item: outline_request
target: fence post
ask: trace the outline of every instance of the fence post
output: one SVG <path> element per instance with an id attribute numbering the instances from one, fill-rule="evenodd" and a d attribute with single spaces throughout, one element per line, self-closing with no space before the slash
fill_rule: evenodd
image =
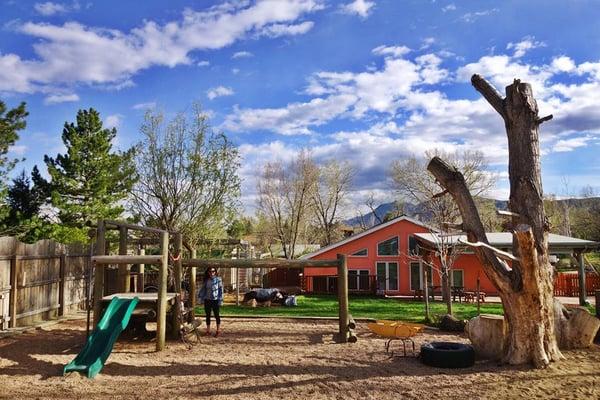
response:
<path id="1" fill-rule="evenodd" d="M 157 329 L 156 350 L 161 351 L 165 348 L 166 330 L 167 286 L 168 264 L 169 233 L 165 231 L 161 233 L 161 244 L 160 248 L 162 261 L 160 266 L 159 275 L 158 301 L 157 308 Z"/>
<path id="2" fill-rule="evenodd" d="M 13 328 L 17 326 L 17 300 L 18 280 L 18 276 L 20 264 L 18 261 L 17 255 L 13 255 L 10 261 L 10 277 L 11 287 L 9 303 L 10 311 L 9 309 L 10 316 L 9 327 Z"/>
<path id="3" fill-rule="evenodd" d="M 60 255 L 59 266 L 59 295 L 58 297 L 59 303 L 58 317 L 64 316 L 65 312 L 65 278 L 66 272 L 65 274 L 66 264 L 66 256 L 64 253 Z"/>
<path id="4" fill-rule="evenodd" d="M 144 282 L 145 268 L 145 264 L 140 263 L 138 269 L 138 284 L 137 291 L 143 293 L 144 291 Z M 138 255 L 145 255 L 145 248 L 144 248 L 140 245 L 138 249 Z"/>
<path id="5" fill-rule="evenodd" d="M 96 326 L 100 321 L 102 309 L 102 299 L 104 291 L 104 264 L 94 264 L 94 284 L 93 299 L 94 303 L 93 306 L 94 326 Z M 96 255 L 104 255 L 106 246 L 105 235 L 105 229 L 104 220 L 99 220 L 97 225 L 96 242 Z"/>
<path id="6" fill-rule="evenodd" d="M 337 254 L 338 264 L 338 292 L 339 314 L 339 329 L 340 341 L 344 343 L 348 342 L 348 272 L 346 255 L 341 254 Z"/>

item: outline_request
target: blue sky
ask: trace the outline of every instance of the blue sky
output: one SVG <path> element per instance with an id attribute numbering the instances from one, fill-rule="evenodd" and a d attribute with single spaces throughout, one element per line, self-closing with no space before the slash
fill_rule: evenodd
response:
<path id="1" fill-rule="evenodd" d="M 43 167 L 43 154 L 54 155 L 64 150 L 60 138 L 64 121 L 73 121 L 78 109 L 93 107 L 99 110 L 106 124 L 118 128 L 118 146 L 125 149 L 140 140 L 139 127 L 146 109 L 155 107 L 169 114 L 190 109 L 192 102 L 200 102 L 211 115 L 213 127 L 225 131 L 238 146 L 242 155 L 243 203 L 249 213 L 255 204 L 256 173 L 266 160 L 288 160 L 304 147 L 310 149 L 318 162 L 333 158 L 349 161 L 358 170 L 350 200 L 358 205 L 371 193 L 379 202 L 394 199 L 387 172 L 392 161 L 433 148 L 483 151 L 500 179 L 492 197 L 507 198 L 508 186 L 506 179 L 507 147 L 502 120 L 468 83 L 472 73 L 480 73 L 501 91 L 516 78 L 532 83 L 542 116 L 552 112 L 555 119 L 542 125 L 541 136 L 544 188 L 546 193 L 567 194 L 562 181 L 568 181 L 568 191 L 575 195 L 586 184 L 600 191 L 599 167 L 596 161 L 600 143 L 600 1 L 431 1 L 369 0 L 173 1 L 116 2 L 108 1 L 35 2 L 0 0 L 0 96 L 10 107 L 26 100 L 30 114 L 28 126 L 11 152 L 27 159 L 17 168 L 30 170 L 35 163 Z"/>

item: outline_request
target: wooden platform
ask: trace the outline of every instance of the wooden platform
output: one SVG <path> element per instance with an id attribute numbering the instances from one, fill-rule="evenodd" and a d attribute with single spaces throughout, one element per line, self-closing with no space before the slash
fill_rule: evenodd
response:
<path id="1" fill-rule="evenodd" d="M 109 302 L 115 297 L 130 299 L 137 297 L 139 298 L 139 303 L 157 303 L 158 299 L 158 293 L 116 293 L 111 295 L 105 296 L 102 299 L 103 302 Z M 172 303 L 177 296 L 177 293 L 167 293 L 167 302 Z"/>

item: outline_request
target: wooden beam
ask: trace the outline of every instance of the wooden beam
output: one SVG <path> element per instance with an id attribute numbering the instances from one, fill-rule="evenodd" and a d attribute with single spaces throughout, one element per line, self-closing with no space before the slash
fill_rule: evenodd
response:
<path id="1" fill-rule="evenodd" d="M 338 267 L 340 261 L 336 260 L 298 260 L 276 259 L 263 259 L 259 260 L 255 259 L 192 259 L 188 260 L 183 260 L 182 264 L 186 267 L 213 268 L 271 268 L 294 268 L 317 267 Z"/>
<path id="2" fill-rule="evenodd" d="M 108 224 L 116 226 L 120 228 L 124 227 L 131 230 L 134 230 L 160 234 L 167 231 L 161 229 L 153 228 L 127 223 L 120 221 L 108 220 L 104 220 L 105 224 Z"/>
<path id="3" fill-rule="evenodd" d="M 135 255 L 130 256 L 118 255 L 98 255 L 92 257 L 92 262 L 97 265 L 110 264 L 141 264 L 139 263 L 148 264 L 162 264 L 162 255 Z"/>
<path id="4" fill-rule="evenodd" d="M 104 289 L 104 267 L 102 263 L 93 263 L 94 269 L 94 280 L 93 303 L 93 323 L 95 327 L 100 322 L 102 307 L 102 300 Z M 106 243 L 105 238 L 105 225 L 103 220 L 98 221 L 96 236 L 96 257 L 104 255 Z"/>
<path id="5" fill-rule="evenodd" d="M 157 351 L 161 351 L 165 348 L 166 332 L 166 320 L 167 298 L 167 288 L 168 266 L 168 258 L 169 236 L 168 232 L 164 231 L 161 234 L 161 244 L 162 262 L 160 266 L 159 277 L 158 299 L 157 312 L 157 325 L 156 348 Z"/>
<path id="6" fill-rule="evenodd" d="M 338 294 L 339 316 L 339 332 L 340 342 L 344 343 L 348 342 L 348 314 L 349 316 L 348 307 L 348 273 L 347 260 L 346 256 L 342 254 L 337 254 L 338 266 Z"/>
<path id="7" fill-rule="evenodd" d="M 174 237 L 174 253 L 172 257 L 173 263 L 173 270 L 175 278 L 175 291 L 177 296 L 181 296 L 182 280 L 182 254 L 183 250 L 182 237 L 182 233 L 176 233 Z M 179 333 L 179 328 L 182 321 L 179 320 L 181 309 L 181 297 L 177 297 L 175 304 L 172 308 L 172 337 L 176 337 Z"/>

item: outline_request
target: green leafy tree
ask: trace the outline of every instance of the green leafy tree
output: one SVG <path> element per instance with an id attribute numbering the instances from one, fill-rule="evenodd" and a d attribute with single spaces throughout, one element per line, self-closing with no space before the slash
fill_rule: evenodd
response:
<path id="1" fill-rule="evenodd" d="M 132 212 L 145 224 L 173 231 L 180 231 L 191 245 L 199 243 L 202 239 L 220 237 L 226 234 L 227 222 L 231 220 L 237 209 L 240 192 L 240 182 L 238 171 L 240 165 L 238 150 L 223 133 L 213 131 L 208 123 L 208 116 L 196 105 L 190 115 L 180 113 L 167 123 L 161 112 L 148 112 L 141 128 L 144 139 L 138 146 L 137 160 L 139 179 L 132 192 L 131 205 Z"/>
<path id="2" fill-rule="evenodd" d="M 9 210 L 4 200 L 6 196 L 7 183 L 8 175 L 19 160 L 17 159 L 11 159 L 8 155 L 10 147 L 19 139 L 18 132 L 26 127 L 26 118 L 28 114 L 25 103 L 21 103 L 18 107 L 8 110 L 5 103 L 0 100 L 0 197 L 2 200 L 0 204 L 0 219 L 6 219 Z"/>
<path id="3" fill-rule="evenodd" d="M 136 179 L 136 173 L 133 161 L 134 149 L 123 152 L 113 150 L 113 142 L 117 132 L 115 128 L 109 129 L 103 127 L 99 113 L 91 108 L 87 110 L 80 110 L 77 114 L 76 123 L 65 123 L 62 138 L 67 150 L 66 154 L 58 154 L 55 158 L 44 156 L 50 177 L 51 204 L 57 211 L 60 224 L 55 226 L 52 236 L 59 241 L 68 242 L 88 240 L 88 227 L 100 219 L 118 219 L 124 211 L 123 202 L 129 194 Z"/>

